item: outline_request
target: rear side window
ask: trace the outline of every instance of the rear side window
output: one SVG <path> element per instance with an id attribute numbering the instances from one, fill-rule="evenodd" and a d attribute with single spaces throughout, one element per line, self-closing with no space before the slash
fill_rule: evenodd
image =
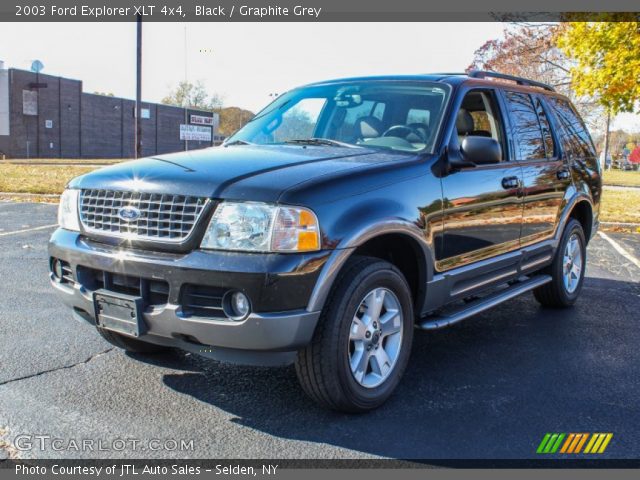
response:
<path id="1" fill-rule="evenodd" d="M 516 160 L 526 160 L 545 159 L 546 155 L 545 144 L 542 131 L 535 108 L 530 95 L 523 93 L 506 91 L 505 96 L 510 114 L 516 147 Z"/>
<path id="2" fill-rule="evenodd" d="M 561 125 L 567 139 L 563 139 L 563 148 L 569 151 L 565 152 L 579 156 L 595 157 L 596 153 L 590 136 L 582 120 L 571 104 L 566 100 L 554 97 L 548 97 L 548 102 Z"/>
<path id="3" fill-rule="evenodd" d="M 550 124 L 543 106 L 539 98 L 536 98 L 535 103 L 539 121 L 543 137 L 546 155 L 547 158 L 552 158 L 556 156 L 554 140 L 553 137 Z"/>

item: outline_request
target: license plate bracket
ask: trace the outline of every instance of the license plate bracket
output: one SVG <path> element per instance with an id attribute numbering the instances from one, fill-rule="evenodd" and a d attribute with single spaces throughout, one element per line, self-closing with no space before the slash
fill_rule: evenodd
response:
<path id="1" fill-rule="evenodd" d="M 138 337 L 146 332 L 146 326 L 142 317 L 143 307 L 143 300 L 141 297 L 124 294 L 115 293 L 102 289 L 94 292 L 93 296 L 96 324 L 102 328 L 133 337 Z"/>

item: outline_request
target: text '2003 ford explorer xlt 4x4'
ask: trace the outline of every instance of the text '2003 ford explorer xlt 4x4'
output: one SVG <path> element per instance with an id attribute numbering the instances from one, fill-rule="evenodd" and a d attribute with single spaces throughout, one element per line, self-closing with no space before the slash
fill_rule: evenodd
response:
<path id="1" fill-rule="evenodd" d="M 398 384 L 408 361 L 415 328 L 429 330 L 448 326 L 530 290 L 543 306 L 571 306 L 579 296 L 585 271 L 586 245 L 597 228 L 601 183 L 600 170 L 590 136 L 571 103 L 548 86 L 519 78 L 485 72 L 462 74 L 360 78 L 324 82 L 297 88 L 279 97 L 220 147 L 148 158 L 105 168 L 72 180 L 61 198 L 58 228 L 49 245 L 52 284 L 75 315 L 95 325 L 104 339 L 128 351 L 149 352 L 175 347 L 222 360 L 258 365 L 294 364 L 304 391 L 322 406 L 344 411 L 365 411 L 383 404 Z"/>

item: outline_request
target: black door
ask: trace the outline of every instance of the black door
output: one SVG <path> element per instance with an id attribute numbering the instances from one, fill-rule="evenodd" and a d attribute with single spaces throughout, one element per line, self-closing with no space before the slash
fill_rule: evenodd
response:
<path id="1" fill-rule="evenodd" d="M 521 167 L 517 162 L 509 161 L 504 126 L 495 91 L 491 89 L 474 89 L 465 94 L 456 122 L 458 138 L 451 138 L 452 148 L 458 148 L 465 136 L 482 136 L 495 138 L 503 147 L 503 161 L 497 164 L 479 166 L 461 169 L 442 178 L 444 220 L 443 225 L 443 238 L 437 265 L 437 270 L 442 271 L 495 256 L 518 248 L 522 220 Z"/>
<path id="2" fill-rule="evenodd" d="M 509 113 L 510 126 L 514 143 L 514 159 L 521 165 L 523 174 L 523 213 L 521 239 L 521 245 L 525 246 L 553 236 L 561 213 L 564 194 L 571 181 L 571 175 L 568 166 L 559 153 L 545 108 L 537 95 L 505 90 L 504 95 Z"/>

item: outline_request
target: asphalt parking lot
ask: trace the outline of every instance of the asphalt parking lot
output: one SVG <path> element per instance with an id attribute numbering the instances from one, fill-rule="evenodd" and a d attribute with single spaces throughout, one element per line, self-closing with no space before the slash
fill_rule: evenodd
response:
<path id="1" fill-rule="evenodd" d="M 561 312 L 541 308 L 529 293 L 448 330 L 416 334 L 410 366 L 398 391 L 382 408 L 370 414 L 349 416 L 320 410 L 302 394 L 292 368 L 265 369 L 226 365 L 178 352 L 158 357 L 131 356 L 110 347 L 89 325 L 75 321 L 54 294 L 47 277 L 46 241 L 55 227 L 55 205 L 0 202 L 0 440 L 7 442 L 0 450 L 0 457 L 41 458 L 124 457 L 209 458 L 350 458 L 384 457 L 432 459 L 508 459 L 537 458 L 535 450 L 546 432 L 613 432 L 613 439 L 601 458 L 640 459 L 640 268 L 614 248 L 604 237 L 596 236 L 590 244 L 588 270 L 583 295 L 575 307 Z M 12 443 L 16 436 L 42 434 L 63 440 L 62 447 L 17 451 Z M 640 258 L 640 235 L 610 233 L 606 234 L 634 258 Z M 148 449 L 148 440 L 194 440 L 189 451 Z M 79 451 L 63 447 L 70 439 L 102 439 L 108 450 Z M 114 439 L 132 439 L 141 442 L 135 449 L 115 450 Z"/>

